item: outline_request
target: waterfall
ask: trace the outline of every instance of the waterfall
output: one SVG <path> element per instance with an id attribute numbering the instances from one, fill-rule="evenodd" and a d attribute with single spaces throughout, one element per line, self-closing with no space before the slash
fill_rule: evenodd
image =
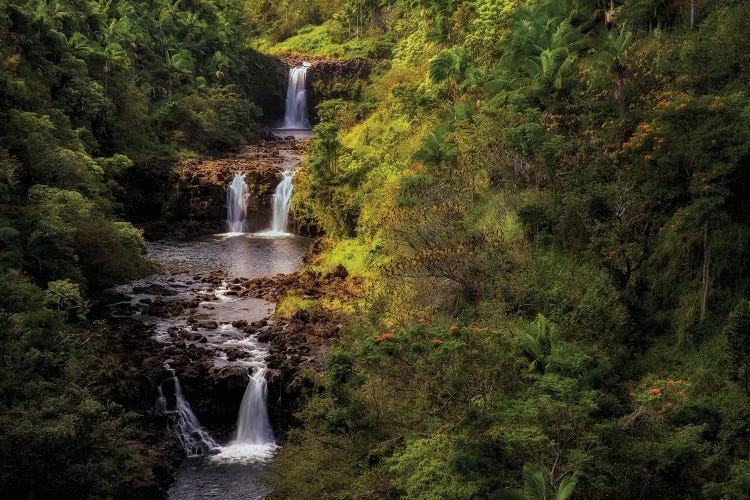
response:
<path id="1" fill-rule="evenodd" d="M 285 170 L 283 173 L 283 179 L 276 187 L 273 200 L 273 214 L 271 233 L 285 233 L 290 206 L 293 187 L 292 180 L 295 172 L 291 170 Z"/>
<path id="2" fill-rule="evenodd" d="M 305 62 L 303 65 L 290 69 L 286 99 L 285 110 L 284 128 L 289 129 L 309 129 L 310 127 L 308 116 L 306 88 L 306 77 L 307 69 L 311 64 Z"/>
<path id="3" fill-rule="evenodd" d="M 249 195 L 249 189 L 245 181 L 245 173 L 237 173 L 232 182 L 227 188 L 227 219 L 228 231 L 231 233 L 243 233 L 245 229 L 245 220 L 247 213 L 247 199 Z"/>
<path id="4" fill-rule="evenodd" d="M 259 367 L 249 376 L 249 381 L 242 400 L 238 417 L 236 437 L 232 444 L 248 444 L 257 445 L 274 444 L 274 438 L 267 411 L 267 390 L 265 377 L 266 367 Z"/>
<path id="5" fill-rule="evenodd" d="M 158 388 L 159 396 L 155 405 L 157 412 L 170 416 L 169 429 L 179 441 L 188 457 L 200 456 L 219 447 L 209 433 L 202 428 L 189 403 L 184 397 L 180 383 L 174 370 L 167 364 L 165 368 L 172 374 L 171 380 L 173 380 L 175 401 L 174 408 L 170 409 L 161 384 Z"/>

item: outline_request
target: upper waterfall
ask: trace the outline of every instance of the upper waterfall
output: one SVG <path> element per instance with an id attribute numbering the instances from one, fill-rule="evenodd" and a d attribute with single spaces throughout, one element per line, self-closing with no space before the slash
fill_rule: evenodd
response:
<path id="1" fill-rule="evenodd" d="M 310 63 L 305 62 L 300 66 L 290 69 L 286 99 L 285 109 L 284 128 L 289 129 L 310 129 L 310 125 L 308 115 L 306 81 L 306 74 Z"/>

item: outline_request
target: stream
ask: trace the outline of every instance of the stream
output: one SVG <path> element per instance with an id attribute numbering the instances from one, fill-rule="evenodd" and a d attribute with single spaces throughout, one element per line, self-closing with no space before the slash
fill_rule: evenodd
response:
<path id="1" fill-rule="evenodd" d="M 260 234 L 210 235 L 191 241 L 162 241 L 149 244 L 148 255 L 172 271 L 133 282 L 116 289 L 130 299 L 114 305 L 115 313 L 140 316 L 154 326 L 154 338 L 167 348 L 184 340 L 175 337 L 175 332 L 192 331 L 202 336 L 204 340 L 194 342 L 195 348 L 212 352 L 214 367 L 237 366 L 244 367 L 249 375 L 264 376 L 267 347 L 253 335 L 231 324 L 238 321 L 251 322 L 265 318 L 273 312 L 274 304 L 256 298 L 231 296 L 232 281 L 237 277 L 243 281 L 252 278 L 292 273 L 302 266 L 302 257 L 311 240 L 293 235 L 271 236 Z M 267 472 L 276 447 L 272 437 L 255 444 L 236 442 L 236 435 L 228 441 L 210 437 L 210 430 L 200 427 L 187 398 L 183 399 L 177 376 L 172 380 L 166 379 L 158 389 L 161 396 L 156 403 L 157 410 L 170 414 L 170 432 L 178 438 L 187 455 L 168 494 L 169 499 L 250 499 L 265 498 L 269 487 L 253 481 Z M 150 316 L 148 310 L 139 312 L 138 305 L 151 304 L 168 296 L 168 301 L 185 300 L 197 295 L 215 296 L 216 300 L 202 300 L 192 313 L 166 317 Z M 215 276 L 221 270 L 220 278 L 215 285 L 196 278 L 204 275 Z M 202 322 L 217 321 L 218 328 L 202 328 Z M 188 322 L 189 316 L 201 318 L 197 326 Z M 256 419 L 257 409 L 246 410 L 254 413 L 244 419 Z M 230 355 L 238 349 L 244 353 L 239 357 Z M 271 432 L 266 418 L 266 429 L 260 432 Z M 249 380 L 249 385 L 258 381 Z"/>
<path id="2" fill-rule="evenodd" d="M 244 171 L 238 170 L 227 187 L 227 233 L 206 236 L 187 241 L 159 241 L 148 244 L 148 256 L 168 271 L 115 288 L 111 312 L 112 319 L 135 317 L 148 327 L 161 352 L 155 359 L 158 367 L 163 362 L 163 378 L 156 389 L 158 396 L 154 403 L 154 413 L 164 418 L 168 431 L 182 447 L 185 457 L 168 492 L 168 499 L 262 499 L 270 492 L 269 486 L 257 480 L 268 473 L 277 447 L 268 415 L 266 379 L 268 346 L 257 337 L 269 328 L 266 320 L 274 311 L 276 305 L 247 293 L 252 279 L 292 273 L 303 267 L 302 257 L 311 240 L 288 233 L 287 221 L 292 191 L 292 179 L 303 158 L 289 151 L 281 150 L 281 177 L 273 198 L 273 215 L 266 232 L 248 233 L 247 206 L 249 193 Z M 188 377 L 191 382 L 212 380 L 219 384 L 231 382 L 236 389 L 247 376 L 246 386 L 232 433 L 225 428 L 212 429 L 202 426 L 199 416 L 215 416 L 222 403 L 222 395 L 203 392 L 198 407 L 191 406 L 191 393 L 179 378 Z M 292 135 L 297 140 L 311 137 L 306 116 L 305 75 L 307 66 L 290 69 L 290 91 L 285 127 L 275 133 L 282 138 Z"/>

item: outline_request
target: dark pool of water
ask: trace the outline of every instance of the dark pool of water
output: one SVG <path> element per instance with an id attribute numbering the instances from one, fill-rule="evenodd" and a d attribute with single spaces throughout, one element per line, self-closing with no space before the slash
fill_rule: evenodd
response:
<path id="1" fill-rule="evenodd" d="M 168 493 L 168 500 L 197 500 L 210 499 L 233 500 L 255 500 L 265 498 L 271 490 L 259 478 L 268 472 L 271 465 L 259 463 L 250 464 L 236 463 L 213 463 L 210 458 L 191 458 L 186 461 L 178 472 L 175 483 Z"/>
<path id="2" fill-rule="evenodd" d="M 148 255 L 169 268 L 182 268 L 191 273 L 202 273 L 218 270 L 226 271 L 229 277 L 240 277 L 251 278 L 291 273 L 299 269 L 302 264 L 302 256 L 307 249 L 311 240 L 295 236 L 284 236 L 268 237 L 251 234 L 232 235 L 215 235 L 189 241 L 160 241 L 149 244 Z"/>

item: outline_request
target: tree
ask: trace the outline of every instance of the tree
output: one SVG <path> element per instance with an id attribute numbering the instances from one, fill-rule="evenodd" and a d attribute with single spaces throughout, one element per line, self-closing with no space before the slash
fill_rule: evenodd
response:
<path id="1" fill-rule="evenodd" d="M 744 388 L 747 394 L 750 395 L 750 301 L 746 300 L 742 300 L 737 303 L 727 319 L 724 330 L 729 346 L 730 354 L 735 367 L 744 383 Z"/>

